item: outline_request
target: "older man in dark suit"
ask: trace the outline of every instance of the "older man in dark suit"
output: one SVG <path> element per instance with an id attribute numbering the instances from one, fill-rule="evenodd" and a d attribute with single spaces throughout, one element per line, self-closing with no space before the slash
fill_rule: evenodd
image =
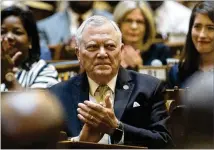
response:
<path id="1" fill-rule="evenodd" d="M 77 136 L 71 140 L 89 141 L 92 142 L 145 146 L 149 148 L 165 148 L 171 144 L 171 138 L 165 126 L 165 121 L 168 116 L 163 99 L 163 95 L 164 88 L 160 81 L 153 77 L 124 69 L 120 67 L 122 42 L 121 33 L 118 27 L 113 21 L 101 16 L 93 16 L 84 21 L 77 31 L 77 56 L 80 62 L 80 65 L 85 72 L 72 78 L 66 82 L 60 83 L 54 86 L 50 89 L 61 101 L 67 114 L 67 129 L 68 135 L 72 137 Z"/>

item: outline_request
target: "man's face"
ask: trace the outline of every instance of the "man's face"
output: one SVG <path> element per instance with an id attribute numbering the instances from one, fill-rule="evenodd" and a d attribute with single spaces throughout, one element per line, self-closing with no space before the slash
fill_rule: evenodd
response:
<path id="1" fill-rule="evenodd" d="M 114 28 L 110 23 L 106 23 L 106 24 L 99 26 L 94 26 L 88 25 L 84 30 L 82 36 L 82 40 L 80 43 L 80 47 L 77 54 L 80 61 L 81 66 L 86 72 L 89 77 L 97 83 L 100 84 L 107 84 L 117 73 L 120 65 L 121 57 L 121 46 L 117 31 Z"/>

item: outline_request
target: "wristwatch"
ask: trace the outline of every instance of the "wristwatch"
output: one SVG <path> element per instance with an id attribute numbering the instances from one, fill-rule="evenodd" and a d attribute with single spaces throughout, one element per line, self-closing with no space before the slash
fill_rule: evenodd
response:
<path id="1" fill-rule="evenodd" d="M 114 131 L 112 135 L 111 136 L 111 143 L 114 144 L 118 144 L 120 141 L 123 135 L 124 130 L 124 126 L 123 126 L 122 122 L 119 121 L 118 123 L 118 127 L 114 129 Z"/>

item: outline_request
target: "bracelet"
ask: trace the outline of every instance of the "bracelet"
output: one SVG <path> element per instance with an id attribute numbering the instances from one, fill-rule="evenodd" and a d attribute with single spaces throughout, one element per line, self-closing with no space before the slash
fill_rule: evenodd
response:
<path id="1" fill-rule="evenodd" d="M 13 80 L 14 82 L 15 77 L 14 73 L 10 72 L 8 72 L 5 76 L 6 82 L 11 83 Z"/>

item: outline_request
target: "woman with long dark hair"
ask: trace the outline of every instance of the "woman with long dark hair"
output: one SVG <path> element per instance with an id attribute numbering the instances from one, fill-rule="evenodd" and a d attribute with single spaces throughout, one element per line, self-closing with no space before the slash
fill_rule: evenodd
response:
<path id="1" fill-rule="evenodd" d="M 26 8 L 17 7 L 16 5 L 1 10 L 1 91 L 10 90 L 15 90 L 25 88 L 46 88 L 58 82 L 57 78 L 58 74 L 54 67 L 52 65 L 48 65 L 44 60 L 39 60 L 40 52 L 39 38 L 36 23 L 33 16 L 32 12 Z"/>
<path id="2" fill-rule="evenodd" d="M 194 75 L 196 73 L 209 73 L 209 72 L 213 73 L 214 65 L 214 2 L 208 1 L 204 1 L 206 2 L 200 2 L 196 4 L 192 11 L 192 12 L 189 25 L 189 29 L 186 40 L 183 56 L 181 57 L 179 65 L 176 65 L 172 67 L 169 73 L 169 81 L 170 87 L 177 86 L 184 87 L 184 86 L 188 79 Z"/>

